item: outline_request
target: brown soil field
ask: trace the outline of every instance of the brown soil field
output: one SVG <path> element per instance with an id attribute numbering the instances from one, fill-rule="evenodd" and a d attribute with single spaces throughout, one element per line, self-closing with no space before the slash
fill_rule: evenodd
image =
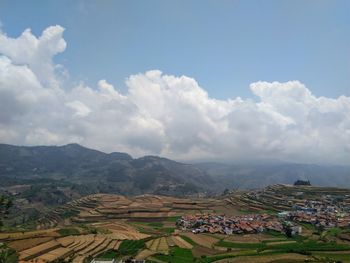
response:
<path id="1" fill-rule="evenodd" d="M 135 222 L 161 222 L 165 220 L 166 220 L 167 217 L 158 217 L 156 218 L 131 218 L 126 221 L 128 222 L 132 222 L 130 223 Z"/>
<path id="2" fill-rule="evenodd" d="M 215 261 L 217 263 L 238 263 L 242 262 L 249 263 L 270 263 L 275 261 L 282 262 L 305 262 L 305 260 L 312 259 L 312 257 L 298 254 L 290 253 L 287 254 L 259 256 L 244 256 L 228 259 L 226 259 Z"/>
<path id="3" fill-rule="evenodd" d="M 149 248 L 150 248 L 153 242 L 154 242 L 154 238 L 153 240 L 150 240 L 145 243 L 146 247 Z"/>
<path id="4" fill-rule="evenodd" d="M 77 253 L 79 255 L 86 255 L 97 247 L 101 245 L 104 241 L 107 238 L 100 236 L 95 236 L 97 237 L 93 237 L 93 242 L 92 242 L 86 247 Z"/>
<path id="5" fill-rule="evenodd" d="M 88 255 L 92 255 L 94 256 L 108 249 L 108 247 L 112 240 L 107 238 L 101 243 L 101 244 L 94 249 L 88 253 Z"/>
<path id="6" fill-rule="evenodd" d="M 134 258 L 137 260 L 141 260 L 146 258 L 152 255 L 157 253 L 156 251 L 152 251 L 148 249 L 145 249 L 143 250 L 137 254 L 138 255 Z"/>
<path id="7" fill-rule="evenodd" d="M 196 257 L 200 257 L 205 255 L 206 256 L 213 255 L 218 253 L 221 252 L 214 249 L 206 247 L 201 246 L 197 246 L 192 249 L 192 254 Z"/>
<path id="8" fill-rule="evenodd" d="M 175 222 L 167 221 L 163 222 L 161 223 L 163 223 L 163 227 L 169 228 L 174 227 L 176 227 Z"/>
<path id="9" fill-rule="evenodd" d="M 264 241 L 272 241 L 276 240 L 283 241 L 284 239 L 285 238 L 271 237 L 270 235 L 262 234 L 249 234 L 241 235 L 239 234 L 227 235 L 216 234 L 213 236 L 224 239 L 225 241 L 240 242 L 245 243 L 243 242 L 254 243 Z"/>
<path id="10" fill-rule="evenodd" d="M 117 239 L 121 240 L 126 239 L 132 239 L 136 240 L 145 238 L 149 236 L 149 235 L 141 233 L 135 228 L 132 226 L 121 221 L 117 221 L 113 222 L 99 223 L 91 224 L 91 226 L 99 228 L 106 229 L 112 232 L 112 234 L 106 235 L 112 239 Z"/>
<path id="11" fill-rule="evenodd" d="M 194 241 L 196 243 L 200 245 L 208 248 L 212 248 L 216 242 L 217 243 L 220 240 L 216 238 L 208 235 L 200 234 L 195 234 L 190 232 L 186 232 L 181 234 L 188 237 Z"/>
<path id="12" fill-rule="evenodd" d="M 74 242 L 67 249 L 73 251 L 74 256 L 73 263 L 79 263 L 83 262 L 85 258 L 91 255 L 93 256 L 109 249 L 118 249 L 120 242 L 116 240 L 111 239 L 105 235 L 84 235 L 80 236 L 74 236 Z M 47 254 L 52 254 L 51 252 Z"/>
<path id="13" fill-rule="evenodd" d="M 163 218 L 171 216 L 178 216 L 189 213 L 191 214 L 205 211 L 212 212 L 211 207 L 216 206 L 222 202 L 221 200 L 203 199 L 195 200 L 152 195 L 143 195 L 135 197 L 125 197 L 117 195 L 107 194 L 95 194 L 75 200 L 57 208 L 51 212 L 57 220 L 52 221 L 50 215 L 39 220 L 41 227 L 46 228 L 56 224 L 60 225 L 64 223 L 65 219 L 58 217 L 65 209 L 73 209 L 80 212 L 77 216 L 70 218 L 72 222 L 93 222 L 110 221 L 111 217 L 118 218 L 131 219 L 141 218 L 144 220 L 147 218 Z"/>
<path id="14" fill-rule="evenodd" d="M 59 229 L 57 228 L 53 228 L 55 229 L 39 230 L 24 232 L 4 233 L 0 233 L 0 241 L 3 240 L 13 240 L 30 238 L 39 237 L 58 237 L 59 235 L 56 231 Z"/>
<path id="15" fill-rule="evenodd" d="M 168 212 L 150 212 L 152 213 L 146 212 L 132 212 L 131 214 L 130 212 L 130 217 L 133 218 L 160 218 L 169 217 L 169 216 Z"/>
<path id="16" fill-rule="evenodd" d="M 185 248 L 192 249 L 193 247 L 192 245 L 183 239 L 179 236 L 173 236 L 171 237 L 174 242 L 177 246 L 181 248 Z"/>
<path id="17" fill-rule="evenodd" d="M 119 241 L 115 244 L 114 249 L 115 250 L 117 250 L 119 247 L 121 243 L 121 241 Z"/>
<path id="18" fill-rule="evenodd" d="M 19 252 L 30 248 L 46 242 L 53 240 L 53 237 L 41 237 L 37 238 L 31 238 L 19 240 L 12 241 L 8 243 L 8 246 L 18 251 Z"/>
<path id="19" fill-rule="evenodd" d="M 83 263 L 85 258 L 84 256 L 78 256 L 74 258 L 72 262 L 73 263 Z"/>
<path id="20" fill-rule="evenodd" d="M 173 237 L 166 237 L 168 245 L 171 247 L 175 246 L 176 245 L 172 238 Z"/>
<path id="21" fill-rule="evenodd" d="M 240 215 L 242 214 L 237 206 L 233 206 L 230 204 L 226 205 L 215 205 L 209 208 L 213 211 L 214 211 L 219 214 L 225 214 L 229 216 Z"/>
<path id="22" fill-rule="evenodd" d="M 159 242 L 157 250 L 160 251 L 167 251 L 169 248 L 168 244 L 165 237 L 161 237 Z"/>
<path id="23" fill-rule="evenodd" d="M 71 236 L 73 239 L 73 243 L 68 246 L 69 247 L 75 249 L 79 246 L 81 246 L 79 245 L 85 241 L 82 240 L 82 236 Z"/>
<path id="24" fill-rule="evenodd" d="M 50 251 L 59 247 L 60 247 L 60 245 L 56 240 L 52 240 L 52 241 L 47 242 L 31 248 L 24 250 L 23 251 L 19 253 L 19 259 L 22 260 L 28 260 L 39 256 Z"/>
<path id="25" fill-rule="evenodd" d="M 65 236 L 67 237 L 63 237 L 56 240 L 62 245 L 62 246 L 67 247 L 73 244 L 75 239 L 74 236 Z"/>
<path id="26" fill-rule="evenodd" d="M 111 240 L 111 241 L 108 246 L 107 249 L 107 250 L 112 249 L 118 249 L 119 245 L 117 244 L 121 242 L 117 240 Z"/>
<path id="27" fill-rule="evenodd" d="M 82 236 L 78 236 L 77 239 L 80 240 L 80 243 L 76 246 L 74 248 L 75 253 L 77 253 L 82 250 L 89 246 L 90 244 L 94 242 L 94 235 L 86 235 Z"/>
<path id="28" fill-rule="evenodd" d="M 160 238 L 159 238 L 152 240 L 152 242 L 149 247 L 150 250 L 154 251 L 158 251 L 159 241 L 160 243 Z"/>
<path id="29" fill-rule="evenodd" d="M 49 262 L 62 258 L 64 258 L 72 254 L 73 252 L 73 250 L 66 248 L 61 247 L 56 249 L 55 249 L 42 255 L 38 257 L 33 260 L 34 262 L 37 260 L 41 260 Z"/>

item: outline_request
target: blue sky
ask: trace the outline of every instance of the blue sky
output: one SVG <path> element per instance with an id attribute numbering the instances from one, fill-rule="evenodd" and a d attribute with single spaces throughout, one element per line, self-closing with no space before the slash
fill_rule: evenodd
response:
<path id="1" fill-rule="evenodd" d="M 326 96 L 335 98 L 341 95 L 350 95 L 350 1 L 70 1 L 8 1 L 0 0 L 0 18 L 2 29 L 8 36 L 17 37 L 26 28 L 31 28 L 33 33 L 38 36 L 48 26 L 58 24 L 66 28 L 64 37 L 68 44 L 66 51 L 54 58 L 56 62 L 62 64 L 68 69 L 71 79 L 76 81 L 83 80 L 91 86 L 96 86 L 97 81 L 103 77 L 124 93 L 126 89 L 124 82 L 129 75 L 157 68 L 167 74 L 184 75 L 195 78 L 204 89 L 208 91 L 211 97 L 222 99 L 240 96 L 245 98 L 253 96 L 249 89 L 249 84 L 256 81 L 279 81 L 298 80 L 305 84 L 316 96 Z"/>

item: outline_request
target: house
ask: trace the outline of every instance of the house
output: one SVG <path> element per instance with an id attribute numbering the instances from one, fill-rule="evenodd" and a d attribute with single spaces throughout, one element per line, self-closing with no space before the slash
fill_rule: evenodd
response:
<path id="1" fill-rule="evenodd" d="M 95 258 L 97 259 L 93 259 L 90 263 L 116 263 L 118 262 L 114 259 L 104 259 L 100 258 L 102 259 Z"/>
<path id="2" fill-rule="evenodd" d="M 300 226 L 292 226 L 291 228 L 292 232 L 292 235 L 297 235 L 295 234 L 300 235 L 302 232 L 302 227 Z"/>

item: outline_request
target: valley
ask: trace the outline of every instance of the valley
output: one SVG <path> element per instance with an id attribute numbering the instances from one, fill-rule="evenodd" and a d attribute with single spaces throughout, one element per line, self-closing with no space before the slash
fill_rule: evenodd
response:
<path id="1" fill-rule="evenodd" d="M 349 215 L 350 201 L 350 190 L 338 188 L 284 185 L 280 184 L 254 190 L 236 191 L 210 198 L 197 197 L 185 198 L 155 195 L 148 194 L 131 197 L 112 194 L 92 194 L 66 203 L 41 214 L 34 231 L 1 231 L 0 239 L 12 254 L 12 262 L 60 262 L 89 263 L 95 258 L 114 259 L 118 262 L 173 262 L 327 262 L 335 261 L 350 262 L 350 219 Z M 296 213 L 305 217 L 295 217 Z"/>

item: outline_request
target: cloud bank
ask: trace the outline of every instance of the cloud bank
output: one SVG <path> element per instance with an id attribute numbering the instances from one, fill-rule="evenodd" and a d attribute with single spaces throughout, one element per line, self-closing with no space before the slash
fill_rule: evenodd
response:
<path id="1" fill-rule="evenodd" d="M 339 164 L 347 164 L 350 159 L 350 97 L 342 96 L 336 99 L 314 96 L 300 81 L 278 82 L 257 82 L 250 85 L 251 92 L 255 95 L 255 99 L 234 98 L 225 100 L 214 99 L 190 77 L 166 75 L 157 69 L 129 76 L 126 82 L 128 89 L 127 93 L 123 94 L 105 80 L 100 80 L 94 88 L 81 83 L 71 88 L 65 88 L 63 77 L 65 69 L 53 62 L 53 57 L 65 50 L 67 45 L 63 37 L 64 28 L 60 26 L 50 26 L 38 37 L 34 36 L 28 28 L 17 38 L 8 37 L 5 33 L 0 32 L 0 142 L 24 145 L 58 145 L 75 142 L 105 151 L 125 151 L 137 156 L 148 154 L 155 154 L 182 160 L 223 160 L 227 161 L 273 159 L 297 162 Z"/>

